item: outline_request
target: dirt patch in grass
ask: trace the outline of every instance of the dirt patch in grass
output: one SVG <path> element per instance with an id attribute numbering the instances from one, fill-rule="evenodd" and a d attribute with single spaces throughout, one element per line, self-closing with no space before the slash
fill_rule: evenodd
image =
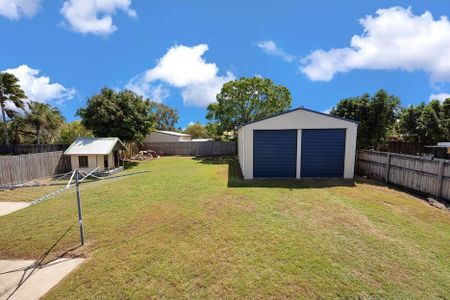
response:
<path id="1" fill-rule="evenodd" d="M 254 213 L 257 207 L 256 203 L 248 197 L 242 195 L 224 194 L 219 197 L 213 198 L 205 201 L 203 205 L 206 212 L 208 216 L 222 216 L 229 213 Z"/>
<path id="2" fill-rule="evenodd" d="M 383 233 L 375 227 L 373 223 L 363 214 L 342 202 L 331 193 L 320 190 L 312 190 L 309 198 L 298 199 L 298 197 L 284 197 L 280 199 L 279 207 L 287 216 L 294 217 L 304 222 L 303 226 L 308 226 L 309 230 L 325 231 L 332 230 L 338 232 L 345 228 L 352 230 L 359 230 L 378 237 L 383 237 Z"/>

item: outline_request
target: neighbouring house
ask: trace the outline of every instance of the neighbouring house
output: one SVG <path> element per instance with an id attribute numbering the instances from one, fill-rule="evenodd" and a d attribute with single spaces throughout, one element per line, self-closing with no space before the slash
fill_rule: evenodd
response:
<path id="1" fill-rule="evenodd" d="M 144 143 L 148 143 L 167 142 L 174 142 L 187 141 L 191 141 L 192 139 L 191 135 L 187 134 L 169 131 L 165 131 L 157 130 L 152 132 L 145 137 Z"/>
<path id="2" fill-rule="evenodd" d="M 262 178 L 288 178 L 327 177 L 353 178 L 355 162 L 357 130 L 358 122 L 306 109 L 301 107 L 241 126 L 238 130 L 238 158 L 243 175 L 245 179 Z"/>
<path id="3" fill-rule="evenodd" d="M 69 146 L 69 148 L 63 153 L 66 155 L 70 155 L 72 170 L 78 169 L 85 170 L 92 170 L 96 168 L 100 171 L 112 169 L 119 167 L 121 162 L 121 150 L 126 150 L 125 146 L 119 138 L 110 137 L 106 138 L 79 138 Z"/>
<path id="4" fill-rule="evenodd" d="M 206 142 L 213 141 L 213 139 L 211 138 L 199 138 L 190 140 L 192 142 Z"/>
<path id="5" fill-rule="evenodd" d="M 436 158 L 450 159 L 450 142 L 440 142 L 436 145 L 430 146 L 425 146 L 426 153 L 433 155 Z"/>

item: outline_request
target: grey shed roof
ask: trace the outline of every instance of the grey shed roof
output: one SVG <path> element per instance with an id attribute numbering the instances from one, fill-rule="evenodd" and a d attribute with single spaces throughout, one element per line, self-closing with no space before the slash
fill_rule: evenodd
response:
<path id="1" fill-rule="evenodd" d="M 119 138 L 113 137 L 107 138 L 79 138 L 71 144 L 69 148 L 63 154 L 70 155 L 96 155 L 94 154 L 105 155 L 111 153 L 118 142 L 120 147 L 125 148 L 125 146 Z"/>
<path id="2" fill-rule="evenodd" d="M 291 109 L 283 112 L 274 114 L 270 116 L 257 120 L 253 121 L 243 124 L 236 129 L 238 129 L 247 125 L 261 121 L 275 117 L 279 116 L 296 111 L 300 110 L 317 114 L 326 116 L 332 118 L 338 119 L 349 122 L 358 124 L 361 122 L 355 121 L 350 119 L 332 115 L 329 114 L 316 111 L 302 107 L 298 107 L 298 108 Z"/>
<path id="3" fill-rule="evenodd" d="M 192 135 L 176 132 L 170 131 L 156 130 L 155 132 L 164 134 L 169 135 L 181 137 L 189 137 Z"/>

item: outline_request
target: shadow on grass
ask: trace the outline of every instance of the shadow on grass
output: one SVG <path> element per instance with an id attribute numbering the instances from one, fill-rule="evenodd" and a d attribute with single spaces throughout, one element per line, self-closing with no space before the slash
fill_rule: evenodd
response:
<path id="1" fill-rule="evenodd" d="M 138 166 L 139 164 L 138 162 L 132 161 L 125 161 L 124 164 L 124 170 L 130 170 Z"/>
<path id="2" fill-rule="evenodd" d="M 15 289 L 8 295 L 6 299 L 11 299 L 18 290 L 31 276 L 35 271 L 45 265 L 53 263 L 58 259 L 63 257 L 70 252 L 75 250 L 81 246 L 76 246 L 68 250 L 54 258 L 47 261 L 48 256 L 51 252 L 59 243 L 70 231 L 74 225 L 70 225 L 65 231 L 55 242 L 49 249 L 44 252 L 40 258 L 30 265 L 23 268 L 11 270 L 4 272 L 0 273 L 0 275 L 4 275 L 10 273 L 19 272 L 23 272 L 21 277 Z"/>
<path id="3" fill-rule="evenodd" d="M 279 179 L 275 178 L 259 179 L 246 180 L 242 177 L 242 173 L 237 159 L 233 157 L 196 157 L 193 159 L 205 164 L 224 164 L 228 165 L 228 187 L 234 188 L 237 187 L 254 187 L 277 188 L 287 188 L 291 189 L 302 188 L 322 188 L 338 186 L 344 186 L 351 187 L 355 186 L 355 181 L 352 179 L 328 178 L 315 178 L 293 179 Z"/>
<path id="4" fill-rule="evenodd" d="M 354 181 L 359 184 L 369 184 L 374 186 L 385 187 L 394 191 L 406 193 L 423 201 L 429 203 L 428 198 L 431 198 L 449 207 L 450 207 L 450 201 L 445 199 L 439 198 L 421 191 L 412 189 L 407 187 L 395 184 L 391 182 L 387 183 L 383 181 L 375 179 L 368 178 L 356 176 Z"/>

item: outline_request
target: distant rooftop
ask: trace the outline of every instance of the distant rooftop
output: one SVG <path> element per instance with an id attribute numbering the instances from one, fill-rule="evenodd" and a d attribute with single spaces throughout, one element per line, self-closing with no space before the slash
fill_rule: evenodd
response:
<path id="1" fill-rule="evenodd" d="M 116 137 L 109 137 L 107 138 L 79 138 L 71 144 L 69 148 L 63 154 L 70 155 L 94 155 L 96 154 L 103 155 L 110 154 L 118 142 L 122 148 L 126 148 L 120 139 Z"/>
<path id="2" fill-rule="evenodd" d="M 156 130 L 155 132 L 156 132 L 169 135 L 176 136 L 185 137 L 189 137 L 192 135 L 177 132 L 169 131 Z"/>
<path id="3" fill-rule="evenodd" d="M 196 138 L 198 139 L 193 139 L 189 141 L 196 142 L 202 142 L 211 141 L 214 139 L 210 138 Z"/>
<path id="4" fill-rule="evenodd" d="M 438 142 L 437 145 L 432 145 L 426 146 L 424 147 L 431 148 L 450 148 L 450 142 Z"/>

